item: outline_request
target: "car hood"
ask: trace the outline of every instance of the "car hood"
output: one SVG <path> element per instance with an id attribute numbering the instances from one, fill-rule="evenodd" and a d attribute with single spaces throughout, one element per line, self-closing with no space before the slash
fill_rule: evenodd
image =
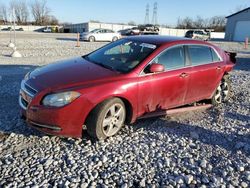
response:
<path id="1" fill-rule="evenodd" d="M 102 67 L 88 61 L 81 57 L 62 61 L 52 64 L 36 69 L 30 73 L 29 78 L 26 83 L 38 91 L 46 89 L 60 89 L 72 87 L 79 85 L 86 84 L 90 84 L 94 82 L 107 80 L 115 78 L 119 73 Z"/>

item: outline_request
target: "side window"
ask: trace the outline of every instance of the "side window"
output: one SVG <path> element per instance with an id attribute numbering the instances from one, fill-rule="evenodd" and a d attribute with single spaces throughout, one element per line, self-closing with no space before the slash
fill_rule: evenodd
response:
<path id="1" fill-rule="evenodd" d="M 156 63 L 158 63 L 164 65 L 166 70 L 172 70 L 184 67 L 185 65 L 184 48 L 182 47 L 174 47 L 164 52 L 155 59 Z"/>
<path id="2" fill-rule="evenodd" d="M 192 65 L 198 65 L 207 64 L 213 62 L 211 51 L 209 47 L 205 46 L 193 45 L 191 45 L 187 48 L 189 49 L 189 53 L 191 60 Z"/>
<path id="3" fill-rule="evenodd" d="M 214 49 L 210 48 L 212 53 L 213 62 L 220 62 L 221 60 L 217 53 L 216 53 Z"/>
<path id="4" fill-rule="evenodd" d="M 114 33 L 114 31 L 112 30 L 107 30 L 107 33 Z"/>

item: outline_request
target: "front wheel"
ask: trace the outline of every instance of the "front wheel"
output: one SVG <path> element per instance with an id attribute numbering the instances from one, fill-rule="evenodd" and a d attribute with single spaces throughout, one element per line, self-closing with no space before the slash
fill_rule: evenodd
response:
<path id="1" fill-rule="evenodd" d="M 99 140 L 101 140 L 105 139 L 114 135 L 121 129 L 124 124 L 126 116 L 126 110 L 123 101 L 118 98 L 114 98 L 106 101 L 105 101 L 97 106 L 90 114 L 87 120 L 86 127 L 87 125 L 87 131 L 89 135 Z"/>
<path id="2" fill-rule="evenodd" d="M 212 98 L 212 104 L 214 105 L 218 105 L 222 103 L 223 102 L 227 102 L 230 97 L 231 93 L 231 83 L 228 77 L 228 75 L 225 75 L 222 79 L 214 94 Z"/>

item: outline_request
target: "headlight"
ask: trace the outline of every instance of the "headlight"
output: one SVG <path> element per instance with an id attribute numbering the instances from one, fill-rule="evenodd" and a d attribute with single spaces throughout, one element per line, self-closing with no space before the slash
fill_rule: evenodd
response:
<path id="1" fill-rule="evenodd" d="M 46 96 L 45 97 L 42 102 L 42 104 L 46 106 L 61 107 L 66 105 L 70 103 L 80 96 L 80 93 L 74 91 L 70 91 L 68 92 L 64 92 L 60 93 L 50 94 Z"/>

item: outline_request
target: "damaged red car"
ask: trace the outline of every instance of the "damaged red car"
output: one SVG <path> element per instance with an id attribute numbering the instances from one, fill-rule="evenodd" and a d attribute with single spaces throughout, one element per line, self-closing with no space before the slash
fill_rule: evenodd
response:
<path id="1" fill-rule="evenodd" d="M 159 36 L 135 36 L 122 39 L 108 44 L 99 49 L 84 56 L 51 64 L 37 69 L 27 74 L 21 83 L 19 101 L 22 113 L 29 125 L 46 133 L 70 137 L 81 137 L 85 126 L 88 134 L 97 139 L 103 139 L 115 135 L 125 123 L 134 123 L 136 119 L 146 117 L 200 101 L 210 101 L 214 104 L 219 104 L 227 100 L 230 94 L 229 70 L 231 71 L 235 63 L 235 54 L 226 52 L 216 46 L 206 42 L 183 38 Z"/>

